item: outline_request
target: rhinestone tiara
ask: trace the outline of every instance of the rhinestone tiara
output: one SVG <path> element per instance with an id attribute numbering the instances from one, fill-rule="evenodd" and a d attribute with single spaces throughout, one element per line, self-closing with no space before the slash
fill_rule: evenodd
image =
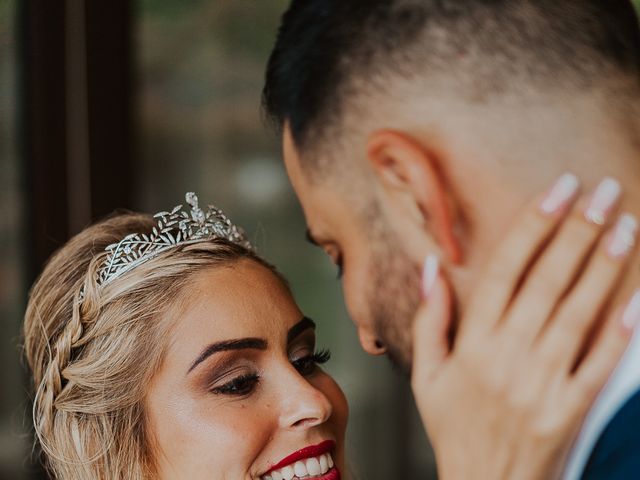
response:
<path id="1" fill-rule="evenodd" d="M 253 251 L 253 247 L 247 239 L 242 229 L 234 225 L 221 210 L 209 204 L 206 211 L 199 207 L 197 194 L 188 191 L 185 196 L 186 201 L 191 207 L 190 211 L 186 211 L 182 205 L 175 206 L 170 212 L 162 211 L 153 216 L 159 220 L 149 234 L 136 233 L 128 235 L 117 243 L 109 245 L 104 251 L 109 253 L 97 273 L 96 282 L 99 286 L 104 286 L 140 265 L 166 251 L 179 246 L 217 239 L 223 239 Z M 81 291 L 81 301 L 84 297 L 85 292 Z"/>

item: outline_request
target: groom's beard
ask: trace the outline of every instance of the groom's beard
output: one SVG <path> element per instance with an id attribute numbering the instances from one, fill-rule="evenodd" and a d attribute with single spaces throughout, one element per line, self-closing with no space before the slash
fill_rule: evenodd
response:
<path id="1" fill-rule="evenodd" d="M 409 379 L 411 373 L 413 345 L 413 325 L 414 317 L 421 300 L 420 286 L 421 278 L 420 269 L 413 265 L 406 254 L 402 249 L 402 243 L 392 234 L 378 232 L 371 238 L 373 251 L 371 273 L 373 281 L 372 286 L 367 296 L 374 328 L 378 337 L 383 343 L 387 351 L 387 356 L 395 367 Z"/>

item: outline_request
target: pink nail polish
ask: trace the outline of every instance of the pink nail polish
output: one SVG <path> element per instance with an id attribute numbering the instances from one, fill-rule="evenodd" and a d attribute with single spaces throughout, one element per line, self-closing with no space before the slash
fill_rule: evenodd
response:
<path id="1" fill-rule="evenodd" d="M 638 220 L 632 214 L 622 214 L 616 225 L 610 242 L 608 246 L 608 254 L 615 258 L 622 258 L 628 255 L 634 247 L 636 242 L 639 228 Z"/>
<path id="2" fill-rule="evenodd" d="M 585 218 L 592 223 L 599 225 L 604 225 L 612 209 L 620 197 L 622 190 L 621 186 L 618 181 L 610 177 L 606 177 L 597 187 L 585 212 Z"/>
<path id="3" fill-rule="evenodd" d="M 634 294 L 626 308 L 623 314 L 622 323 L 624 327 L 630 330 L 635 329 L 640 322 L 640 288 Z"/>
<path id="4" fill-rule="evenodd" d="M 575 197 L 579 187 L 579 181 L 577 177 L 570 173 L 565 173 L 557 180 L 540 205 L 540 210 L 544 213 L 550 215 L 555 213 L 561 210 L 568 205 L 571 200 Z"/>
<path id="5" fill-rule="evenodd" d="M 431 293 L 439 275 L 440 265 L 439 259 L 434 255 L 428 255 L 425 260 L 423 269 L 422 280 L 422 292 L 424 297 L 427 298 Z"/>

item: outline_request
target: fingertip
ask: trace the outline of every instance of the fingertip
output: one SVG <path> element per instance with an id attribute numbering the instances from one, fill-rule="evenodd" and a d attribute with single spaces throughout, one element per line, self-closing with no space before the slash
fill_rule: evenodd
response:
<path id="1" fill-rule="evenodd" d="M 430 254 L 425 259 L 422 274 L 422 295 L 425 299 L 431 296 L 435 287 L 438 282 L 438 278 L 440 275 L 440 262 L 437 256 Z"/>
<path id="2" fill-rule="evenodd" d="M 444 336 L 448 330 L 450 323 L 450 297 L 448 285 L 446 281 L 442 275 L 437 275 L 434 280 L 428 297 L 423 297 L 422 301 L 419 306 L 414 321 L 414 334 L 418 337 L 422 338 L 435 336 L 440 337 Z"/>
<path id="3" fill-rule="evenodd" d="M 446 359 L 449 353 L 449 329 L 451 321 L 448 295 L 446 283 L 440 274 L 435 279 L 428 298 L 423 298 L 414 318 L 413 335 L 413 376 L 423 380 L 433 378 L 439 367 Z"/>
<path id="4" fill-rule="evenodd" d="M 621 322 L 624 330 L 630 335 L 633 333 L 640 323 L 640 289 L 637 289 L 630 299 L 622 314 Z"/>
<path id="5" fill-rule="evenodd" d="M 578 194 L 580 186 L 580 181 L 576 175 L 570 172 L 566 172 L 557 179 L 551 189 L 546 193 L 538 204 L 538 210 L 546 216 L 555 216 L 560 215 L 567 211 L 572 202 L 574 201 Z"/>

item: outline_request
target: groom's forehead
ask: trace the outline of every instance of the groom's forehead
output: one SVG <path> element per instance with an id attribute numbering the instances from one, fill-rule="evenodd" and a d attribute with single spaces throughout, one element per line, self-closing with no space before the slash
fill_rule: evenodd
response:
<path id="1" fill-rule="evenodd" d="M 314 174 L 307 171 L 302 163 L 301 156 L 289 131 L 285 128 L 283 132 L 283 146 L 284 160 L 288 176 L 304 213 L 307 224 L 306 237 L 313 243 L 324 243 L 333 239 L 331 232 L 335 233 L 338 226 L 337 219 L 343 218 L 348 211 L 348 207 L 339 192 L 331 188 L 331 181 L 310 182 L 308 176 Z"/>
<path id="2" fill-rule="evenodd" d="M 294 190 L 307 217 L 307 208 L 308 198 L 311 194 L 310 185 L 302 169 L 299 153 L 288 126 L 285 125 L 283 132 L 283 154 L 286 171 Z"/>
<path id="3" fill-rule="evenodd" d="M 303 209 L 307 197 L 311 197 L 322 194 L 325 189 L 329 193 L 331 189 L 323 181 L 321 186 L 318 181 L 311 181 L 311 176 L 313 173 L 310 168 L 305 167 L 304 163 L 309 160 L 309 156 L 312 152 L 302 151 L 297 145 L 289 127 L 285 124 L 282 135 L 283 147 L 283 155 L 286 170 L 293 187 L 298 197 L 303 204 Z"/>

